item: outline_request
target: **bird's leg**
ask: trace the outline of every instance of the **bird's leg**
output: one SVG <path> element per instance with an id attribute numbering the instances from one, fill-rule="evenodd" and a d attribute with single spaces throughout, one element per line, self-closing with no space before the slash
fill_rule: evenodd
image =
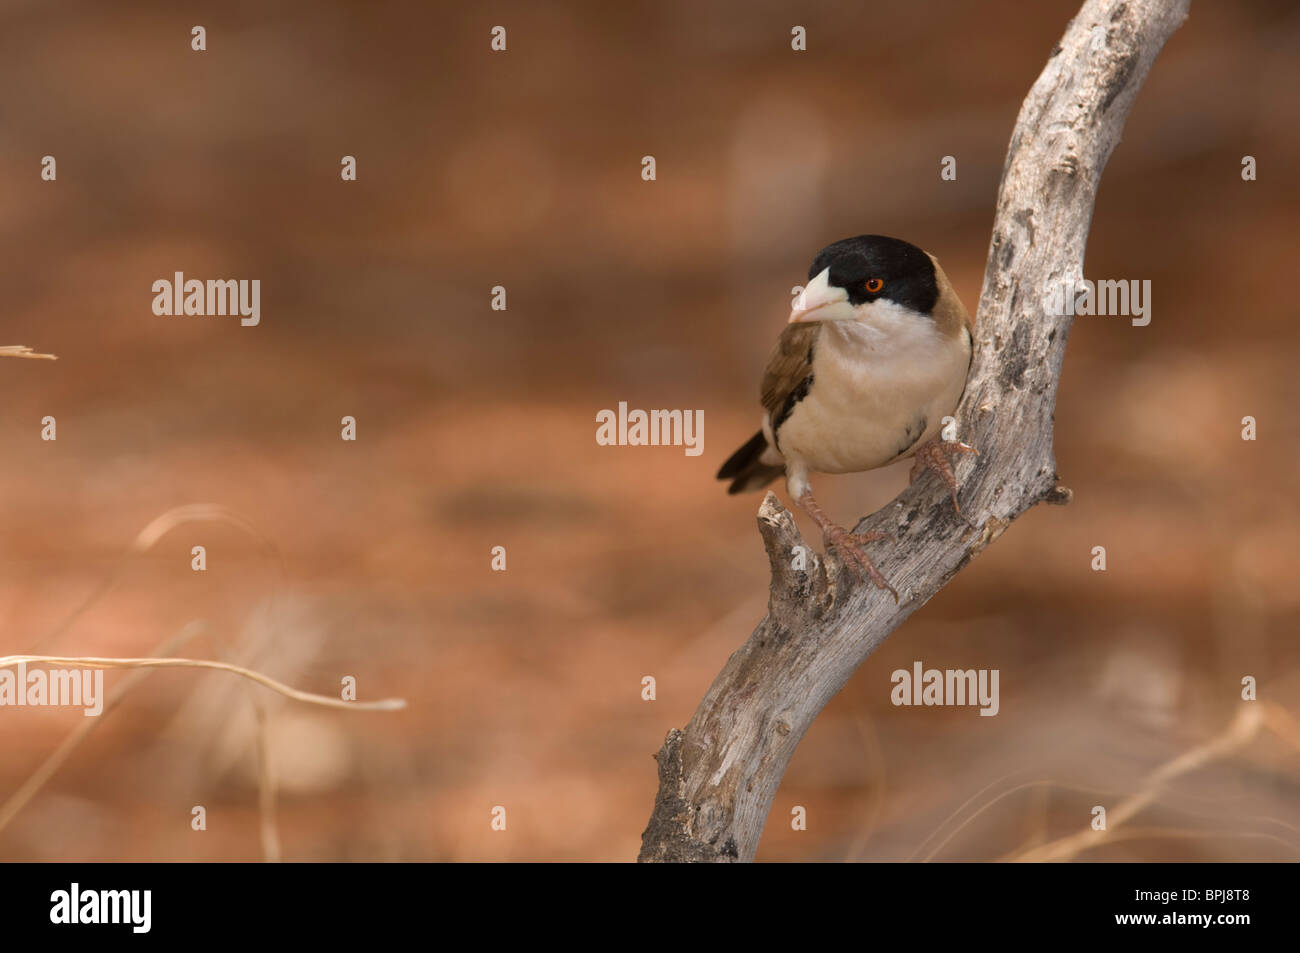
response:
<path id="1" fill-rule="evenodd" d="M 888 534 L 876 531 L 853 533 L 833 523 L 817 503 L 810 490 L 805 490 L 796 502 L 819 526 L 823 532 L 827 548 L 835 548 L 840 554 L 842 560 L 870 578 L 877 587 L 889 591 L 898 603 L 898 593 L 885 579 L 862 549 L 862 544 L 890 538 Z"/>
<path id="2" fill-rule="evenodd" d="M 910 473 L 910 482 L 915 482 L 922 472 L 927 469 L 936 474 L 948 488 L 956 513 L 961 514 L 957 496 L 958 487 L 953 468 L 949 458 L 959 453 L 979 454 L 976 449 L 958 441 L 948 441 L 936 438 L 919 447 L 914 454 L 915 461 Z"/>

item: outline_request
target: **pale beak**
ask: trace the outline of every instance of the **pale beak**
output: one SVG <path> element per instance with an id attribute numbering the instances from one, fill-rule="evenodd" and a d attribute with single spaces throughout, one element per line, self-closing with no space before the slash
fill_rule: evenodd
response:
<path id="1" fill-rule="evenodd" d="M 788 323 L 802 323 L 844 319 L 853 317 L 854 313 L 845 289 L 829 284 L 829 266 L 814 277 L 796 299 Z"/>

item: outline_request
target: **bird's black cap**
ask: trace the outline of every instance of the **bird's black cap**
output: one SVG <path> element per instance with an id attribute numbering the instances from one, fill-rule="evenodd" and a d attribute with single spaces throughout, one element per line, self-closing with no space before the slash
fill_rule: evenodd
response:
<path id="1" fill-rule="evenodd" d="M 851 303 L 855 305 L 884 298 L 924 314 L 931 314 L 939 295 L 933 262 L 923 250 L 903 240 L 879 235 L 864 235 L 838 241 L 827 246 L 818 253 L 809 271 L 809 281 L 829 266 L 829 283 L 847 291 Z M 878 278 L 884 283 L 878 292 L 867 291 L 867 281 Z"/>

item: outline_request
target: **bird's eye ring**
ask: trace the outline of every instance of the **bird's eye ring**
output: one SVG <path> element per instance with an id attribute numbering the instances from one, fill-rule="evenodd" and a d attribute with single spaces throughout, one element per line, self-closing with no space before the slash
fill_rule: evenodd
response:
<path id="1" fill-rule="evenodd" d="M 864 284 L 864 289 L 869 293 L 878 293 L 883 287 L 884 283 L 882 279 L 878 278 L 870 278 Z"/>

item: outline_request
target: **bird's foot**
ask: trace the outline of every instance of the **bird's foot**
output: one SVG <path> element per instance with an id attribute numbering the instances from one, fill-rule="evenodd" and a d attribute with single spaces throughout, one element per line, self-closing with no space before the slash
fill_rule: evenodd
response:
<path id="1" fill-rule="evenodd" d="M 863 543 L 876 541 L 888 538 L 887 534 L 878 532 L 854 533 L 836 525 L 824 529 L 824 536 L 827 547 L 835 549 L 844 563 L 858 572 L 859 576 L 868 578 L 879 588 L 890 592 L 896 603 L 900 600 L 898 593 L 888 582 L 875 566 L 862 548 Z"/>
<path id="2" fill-rule="evenodd" d="M 844 564 L 852 569 L 861 577 L 869 578 L 878 588 L 889 591 L 898 603 L 899 594 L 886 580 L 862 548 L 863 544 L 891 538 L 887 533 L 876 531 L 854 533 L 832 522 L 821 509 L 810 491 L 805 491 L 797 502 L 818 524 L 822 530 L 827 550 L 834 549 Z"/>
<path id="3" fill-rule="evenodd" d="M 914 454 L 915 461 L 910 472 L 910 482 L 915 482 L 922 472 L 928 470 L 936 474 L 948 488 L 956 512 L 960 515 L 961 511 L 957 496 L 958 486 L 950 458 L 962 453 L 971 454 L 978 454 L 977 449 L 957 441 L 948 441 L 936 438 L 919 447 Z"/>

